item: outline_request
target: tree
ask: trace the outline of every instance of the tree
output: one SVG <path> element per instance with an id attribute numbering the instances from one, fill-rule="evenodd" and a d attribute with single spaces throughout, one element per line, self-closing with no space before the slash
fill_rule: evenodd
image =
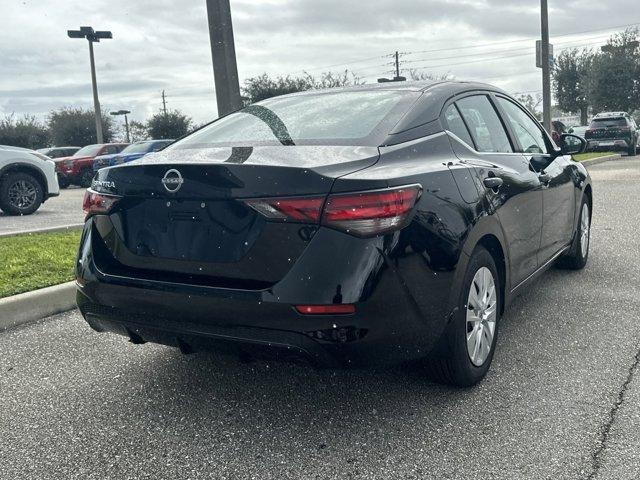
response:
<path id="1" fill-rule="evenodd" d="M 297 77 L 292 77 L 288 75 L 284 77 L 280 76 L 272 78 L 266 73 L 259 76 L 250 78 L 245 81 L 242 89 L 246 105 L 254 103 L 271 97 L 313 89 L 342 87 L 352 85 L 358 85 L 363 83 L 358 77 L 346 70 L 342 73 L 324 72 L 319 79 L 305 72 L 303 76 Z"/>
<path id="2" fill-rule="evenodd" d="M 588 119 L 588 115 L 591 81 L 591 75 L 594 59 L 594 54 L 588 50 L 569 49 L 562 52 L 557 59 L 553 74 L 553 81 L 555 97 L 559 108 L 564 111 L 572 113 L 579 111 L 581 116 L 581 124 L 586 126 Z"/>
<path id="3" fill-rule="evenodd" d="M 137 121 L 133 120 L 129 122 L 129 126 L 130 140 L 132 143 L 135 142 L 149 139 L 149 133 L 147 127 L 144 123 Z"/>
<path id="4" fill-rule="evenodd" d="M 192 123 L 192 119 L 176 110 L 166 112 L 158 112 L 149 119 L 146 126 L 147 126 L 148 135 L 153 139 L 176 139 L 185 135 L 190 131 L 190 127 Z"/>
<path id="5" fill-rule="evenodd" d="M 530 94 L 521 94 L 517 96 L 517 100 L 529 110 L 531 114 L 535 116 L 538 120 L 542 121 L 542 112 L 538 108 L 542 102 L 542 94 L 536 94 L 535 98 Z"/>
<path id="6" fill-rule="evenodd" d="M 451 80 L 455 77 L 449 72 L 444 74 L 436 75 L 428 72 L 420 71 L 416 69 L 409 69 L 409 78 L 413 81 L 444 81 Z"/>
<path id="7" fill-rule="evenodd" d="M 52 144 L 58 146 L 64 146 L 68 145 L 81 146 L 97 143 L 97 138 L 94 111 L 77 108 L 63 108 L 55 111 L 51 111 L 48 117 L 48 127 Z M 104 115 L 102 117 L 102 126 L 104 141 L 109 143 L 113 137 L 112 119 Z"/>
<path id="8" fill-rule="evenodd" d="M 640 107 L 640 43 L 638 43 L 640 33 L 638 29 L 629 29 L 624 32 L 614 35 L 608 42 L 603 51 L 595 56 L 593 63 L 591 89 L 591 97 L 594 109 L 598 111 L 609 110 L 632 112 Z"/>
<path id="9" fill-rule="evenodd" d="M 34 149 L 42 148 L 47 146 L 49 136 L 46 128 L 33 116 L 25 116 L 17 120 L 12 113 L 0 121 L 0 144 L 20 147 Z"/>

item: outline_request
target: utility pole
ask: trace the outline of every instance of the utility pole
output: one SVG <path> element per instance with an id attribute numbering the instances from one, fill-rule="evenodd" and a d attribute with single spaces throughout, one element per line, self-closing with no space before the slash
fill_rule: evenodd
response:
<path id="1" fill-rule="evenodd" d="M 120 110 L 118 111 L 114 111 L 110 112 L 110 115 L 116 116 L 120 115 L 124 115 L 125 122 L 126 136 L 126 142 L 130 144 L 130 134 L 128 120 L 127 115 L 131 113 L 130 111 L 126 110 Z"/>
<path id="2" fill-rule="evenodd" d="M 395 53 L 395 60 L 396 74 L 396 78 L 399 78 L 400 76 L 399 56 L 399 52 L 397 50 Z"/>
<path id="3" fill-rule="evenodd" d="M 98 98 L 98 94 L 96 76 L 93 45 L 94 42 L 98 42 L 102 39 L 112 39 L 112 32 L 108 31 L 94 31 L 93 27 L 84 26 L 77 30 L 68 30 L 67 33 L 70 38 L 84 38 L 88 39 L 92 84 L 95 118 L 96 127 L 97 143 L 104 143 L 100 105 Z"/>
<path id="4" fill-rule="evenodd" d="M 547 0 L 541 0 L 541 32 L 542 36 L 541 41 L 542 77 L 543 95 L 543 127 L 549 132 L 551 132 L 551 80 L 550 75 L 551 71 L 550 58 L 549 33 L 548 12 L 548 4 Z"/>
<path id="5" fill-rule="evenodd" d="M 400 76 L 400 62 L 399 64 L 400 53 L 396 50 L 394 54 L 386 55 L 386 57 L 393 56 L 395 60 L 391 63 L 386 64 L 389 65 L 393 64 L 395 67 L 395 75 L 392 79 L 386 78 L 378 78 L 378 83 L 395 82 L 406 81 L 406 77 Z M 388 73 L 393 73 L 392 71 Z"/>
<path id="6" fill-rule="evenodd" d="M 229 0 L 206 0 L 211 48 L 214 74 L 215 88 L 217 101 L 218 115 L 223 116 L 237 110 L 242 107 L 238 77 L 234 41 L 231 14 Z"/>
<path id="7" fill-rule="evenodd" d="M 162 97 L 163 109 L 164 115 L 166 118 L 167 114 L 166 103 L 165 90 L 163 90 L 162 93 Z"/>

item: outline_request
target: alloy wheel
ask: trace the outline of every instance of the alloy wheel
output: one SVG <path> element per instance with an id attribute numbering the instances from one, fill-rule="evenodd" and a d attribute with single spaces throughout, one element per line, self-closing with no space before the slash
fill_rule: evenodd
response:
<path id="1" fill-rule="evenodd" d="M 37 196 L 37 190 L 34 184 L 26 180 L 18 180 L 9 187 L 8 194 L 9 203 L 14 207 L 20 209 L 27 209 L 35 203 Z"/>
<path id="2" fill-rule="evenodd" d="M 486 361 L 492 349 L 496 326 L 497 316 L 497 299 L 496 284 L 492 272 L 486 267 L 482 267 L 476 273 L 470 286 L 467 304 L 466 327 L 466 336 L 467 352 L 472 363 L 477 367 L 482 366 Z"/>

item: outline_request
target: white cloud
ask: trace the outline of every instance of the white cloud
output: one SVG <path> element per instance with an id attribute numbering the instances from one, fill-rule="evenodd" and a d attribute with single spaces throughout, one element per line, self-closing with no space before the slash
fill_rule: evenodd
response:
<path id="1" fill-rule="evenodd" d="M 231 0 L 240 80 L 266 72 L 273 75 L 301 72 L 321 73 L 322 66 L 351 63 L 324 69 L 337 71 L 347 67 L 370 82 L 392 70 L 385 55 L 397 50 L 402 52 L 429 51 L 402 56 L 405 66 L 420 67 L 437 74 L 449 72 L 461 79 L 484 79 L 512 91 L 530 91 L 540 89 L 540 75 L 534 65 L 533 43 L 539 32 L 538 0 L 377 0 L 357 1 L 331 0 Z M 169 107 L 180 109 L 200 123 L 216 117 L 205 1 L 179 2 L 172 0 L 66 0 L 0 0 L 3 24 L 0 34 L 0 113 L 29 113 L 44 117 L 50 109 L 68 105 L 90 107 L 92 103 L 86 41 L 68 39 L 65 30 L 85 25 L 112 30 L 114 38 L 95 45 L 100 97 L 104 109 L 131 109 L 135 119 L 143 119 L 161 107 L 160 92 L 166 90 Z M 558 48 L 605 41 L 607 32 L 600 29 L 640 22 L 637 0 L 574 0 L 555 5 L 551 12 L 552 36 L 575 32 L 592 32 L 555 38 Z M 518 39 L 524 41 L 479 47 L 476 46 Z M 637 12 L 638 18 L 630 18 L 628 12 Z"/>

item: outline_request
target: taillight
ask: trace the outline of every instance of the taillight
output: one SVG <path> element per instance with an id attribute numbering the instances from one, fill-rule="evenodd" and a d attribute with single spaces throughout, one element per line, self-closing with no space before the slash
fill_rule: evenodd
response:
<path id="1" fill-rule="evenodd" d="M 377 191 L 329 195 L 322 216 L 322 224 L 331 227 L 359 236 L 372 236 L 398 229 L 404 226 L 421 192 L 421 187 L 416 185 Z"/>
<path id="2" fill-rule="evenodd" d="M 628 126 L 624 126 L 619 128 L 621 132 L 622 131 L 627 132 L 631 131 L 631 128 Z"/>
<path id="3" fill-rule="evenodd" d="M 314 197 L 293 197 L 258 199 L 253 199 L 245 200 L 245 203 L 252 207 L 267 218 L 286 221 L 307 222 L 315 223 L 319 221 L 321 212 L 325 197 L 323 196 L 316 196 Z"/>
<path id="4" fill-rule="evenodd" d="M 83 203 L 83 210 L 87 216 L 98 214 L 107 214 L 122 197 L 98 193 L 90 189 L 87 189 L 84 196 Z"/>
<path id="5" fill-rule="evenodd" d="M 420 184 L 381 190 L 328 195 L 325 202 L 325 196 L 254 199 L 245 200 L 245 203 L 269 219 L 307 223 L 317 223 L 361 237 L 374 236 L 401 228 L 405 225 L 422 189 Z"/>

